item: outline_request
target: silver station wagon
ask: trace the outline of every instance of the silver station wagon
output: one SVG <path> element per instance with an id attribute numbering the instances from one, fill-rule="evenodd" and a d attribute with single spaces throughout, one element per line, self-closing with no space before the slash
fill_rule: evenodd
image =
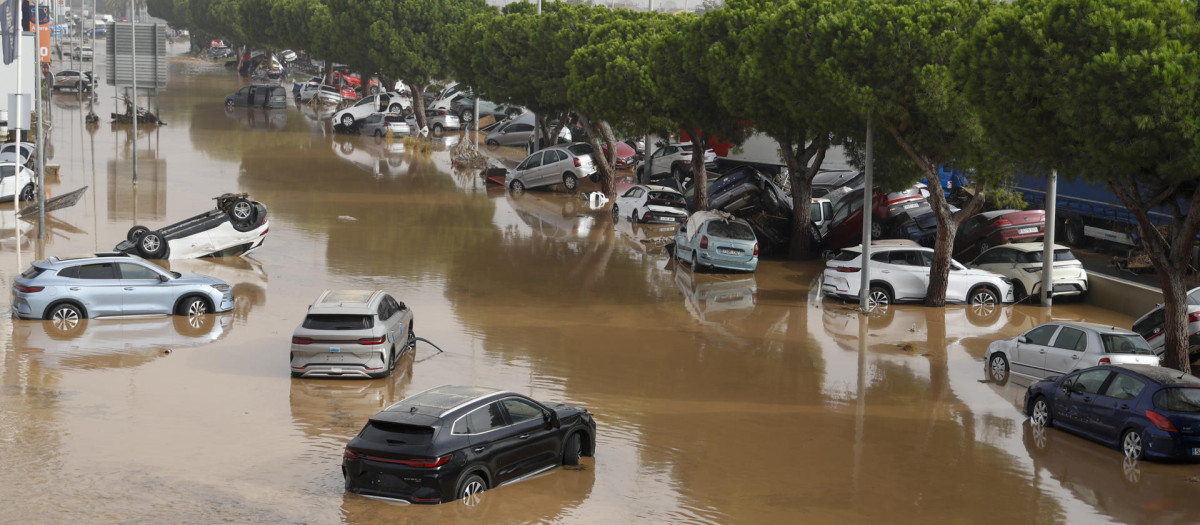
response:
<path id="1" fill-rule="evenodd" d="M 985 354 L 985 360 L 990 378 L 999 383 L 1006 383 L 1010 372 L 1034 378 L 1043 378 L 1067 374 L 1072 371 L 1104 364 L 1133 364 L 1160 365 L 1160 361 L 1142 336 L 1129 330 L 1093 323 L 1057 321 L 1044 324 L 1033 328 L 1016 337 L 991 342 Z"/>
<path id="2" fill-rule="evenodd" d="M 413 313 L 408 307 L 383 291 L 345 290 L 325 290 L 310 307 L 302 323 L 293 333 L 290 358 L 292 377 L 378 378 L 389 376 L 402 355 L 414 348 Z"/>

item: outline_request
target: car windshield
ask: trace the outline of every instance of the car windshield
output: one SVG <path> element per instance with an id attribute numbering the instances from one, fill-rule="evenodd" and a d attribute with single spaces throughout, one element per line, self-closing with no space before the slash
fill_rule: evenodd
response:
<path id="1" fill-rule="evenodd" d="M 389 115 L 384 117 L 384 122 L 395 123 L 402 123 L 406 121 L 403 117 L 395 115 Z"/>
<path id="2" fill-rule="evenodd" d="M 302 326 L 305 328 L 319 330 L 354 330 L 369 329 L 373 327 L 373 319 L 370 315 L 324 314 L 311 314 L 305 317 Z"/>
<path id="3" fill-rule="evenodd" d="M 730 239 L 751 241 L 755 240 L 755 235 L 749 226 L 738 222 L 717 220 L 709 223 L 707 232 L 712 235 Z"/>
<path id="4" fill-rule="evenodd" d="M 358 436 L 365 441 L 390 445 L 428 445 L 431 441 L 434 433 L 432 427 L 377 421 L 369 421 Z"/>
<path id="5" fill-rule="evenodd" d="M 585 144 L 579 143 L 581 144 L 574 144 L 565 148 L 575 156 L 583 156 L 591 154 L 594 151 L 591 145 Z"/>
<path id="6" fill-rule="evenodd" d="M 844 262 L 853 260 L 859 257 L 860 253 L 855 251 L 843 250 L 836 255 L 832 260 Z"/>
<path id="7" fill-rule="evenodd" d="M 1107 333 L 1101 335 L 1105 353 L 1124 354 L 1152 355 L 1153 353 L 1146 341 L 1139 334 Z"/>
<path id="8" fill-rule="evenodd" d="M 1040 263 L 1043 259 L 1043 252 L 1039 250 L 1040 251 L 1024 252 L 1019 255 L 1019 263 Z M 1054 252 L 1054 261 L 1058 262 L 1065 261 L 1073 261 L 1077 259 L 1069 249 L 1056 249 Z"/>

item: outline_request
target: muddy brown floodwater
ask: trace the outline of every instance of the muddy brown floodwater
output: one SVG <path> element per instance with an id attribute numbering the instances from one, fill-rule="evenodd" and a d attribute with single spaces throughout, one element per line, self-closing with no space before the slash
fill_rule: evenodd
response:
<path id="1" fill-rule="evenodd" d="M 231 72 L 210 63 L 175 58 L 160 114 L 170 125 L 140 129 L 139 180 L 133 185 L 129 131 L 106 123 L 91 131 L 82 124 L 86 105 L 69 93 L 53 96 L 52 164 L 61 164 L 61 177 L 46 184 L 52 195 L 89 186 L 79 206 L 52 213 L 45 241 L 6 214 L 0 270 L 6 284 L 35 257 L 110 249 L 134 223 L 156 227 L 204 211 L 222 191 L 246 191 L 270 207 L 270 238 L 251 258 L 170 262 L 171 268 L 213 274 L 236 286 L 236 311 L 190 323 L 185 319 L 92 320 L 66 335 L 41 322 L 0 319 L 0 523 L 42 523 L 340 523 L 863 523 L 1167 523 L 1196 522 L 1200 504 L 1195 465 L 1126 464 L 1116 451 L 1054 430 L 1032 430 L 1018 409 L 1026 381 L 986 382 L 981 359 L 988 343 L 1052 319 L 1084 319 L 1128 327 L 1131 319 L 1085 305 L 1007 306 L 983 316 L 964 308 L 895 307 L 882 316 L 859 318 L 846 304 L 817 296 L 821 263 L 762 262 L 756 274 L 698 274 L 673 264 L 657 240 L 671 230 L 613 221 L 606 209 L 592 210 L 578 195 L 532 191 L 516 196 L 486 185 L 474 172 L 452 170 L 444 140 L 426 154 L 371 138 L 335 136 L 313 110 L 224 110 L 221 100 L 240 85 Z M 597 454 L 578 469 L 556 469 L 530 480 L 487 492 L 480 505 L 411 506 L 344 494 L 339 466 L 343 446 L 375 411 L 421 390 L 447 383 L 491 386 L 588 407 L 599 421 Z M 288 376 L 288 337 L 311 300 L 324 288 L 385 288 L 414 308 L 417 332 L 446 351 L 423 344 L 393 377 L 374 381 L 297 380 Z M 99 113 L 111 112 L 112 87 L 103 86 Z"/>

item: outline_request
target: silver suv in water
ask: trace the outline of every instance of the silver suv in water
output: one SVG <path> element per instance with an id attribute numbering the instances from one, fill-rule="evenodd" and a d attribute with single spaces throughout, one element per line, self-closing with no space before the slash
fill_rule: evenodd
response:
<path id="1" fill-rule="evenodd" d="M 120 253 L 98 253 L 75 257 L 53 257 L 36 261 L 12 282 L 12 316 L 24 319 L 47 319 L 73 326 L 82 318 L 93 317 L 168 314 L 193 315 L 233 310 L 234 298 L 231 286 L 219 279 L 199 274 L 185 274 L 168 271 L 139 257 Z"/>
<path id="2" fill-rule="evenodd" d="M 399 302 L 383 291 L 345 290 L 325 290 L 310 307 L 302 323 L 293 333 L 290 358 L 292 377 L 315 377 L 378 378 L 390 375 L 400 357 L 415 346 L 412 312 L 403 302 Z"/>

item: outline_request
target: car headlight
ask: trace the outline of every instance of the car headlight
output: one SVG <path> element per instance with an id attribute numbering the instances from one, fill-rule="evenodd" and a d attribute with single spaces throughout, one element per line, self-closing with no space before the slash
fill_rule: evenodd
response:
<path id="1" fill-rule="evenodd" d="M 227 284 L 218 284 L 214 285 L 211 285 L 214 289 L 221 292 L 225 292 L 230 290 L 231 286 Z"/>

